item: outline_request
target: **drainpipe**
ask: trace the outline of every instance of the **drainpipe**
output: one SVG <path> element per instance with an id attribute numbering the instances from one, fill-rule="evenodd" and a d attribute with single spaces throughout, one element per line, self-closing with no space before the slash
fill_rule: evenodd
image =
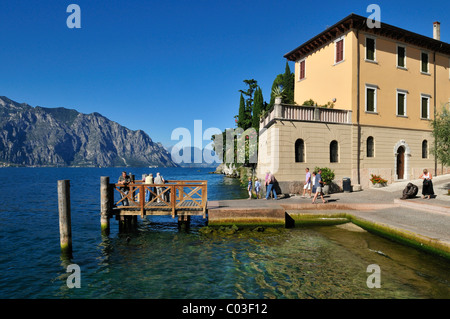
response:
<path id="1" fill-rule="evenodd" d="M 434 120 L 436 120 L 436 116 L 437 110 L 436 105 L 437 95 L 436 97 L 437 91 L 437 86 L 436 88 L 437 83 L 436 78 L 436 52 L 433 52 L 434 62 Z M 435 152 L 434 159 L 435 163 L 434 164 L 435 168 L 434 175 L 437 176 L 437 157 Z M 437 142 L 435 137 L 434 141 L 434 145 L 435 151 L 437 148 Z"/>
<path id="2" fill-rule="evenodd" d="M 359 33 L 359 29 L 356 30 L 357 56 L 357 178 L 359 186 L 361 184 L 360 167 L 360 161 L 361 141 L 361 137 L 360 116 L 360 52 Z"/>

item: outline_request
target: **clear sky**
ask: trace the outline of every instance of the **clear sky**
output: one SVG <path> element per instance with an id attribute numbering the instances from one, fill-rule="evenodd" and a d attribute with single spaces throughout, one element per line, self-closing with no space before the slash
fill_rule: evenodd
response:
<path id="1" fill-rule="evenodd" d="M 158 1 L 130 0 L 0 0 L 0 94 L 18 102 L 35 106 L 72 108 L 84 113 L 97 112 L 133 130 L 143 129 L 154 141 L 170 146 L 179 142 L 171 140 L 172 131 L 180 126 L 190 130 L 194 139 L 194 120 L 202 120 L 203 131 L 214 126 L 222 130 L 235 127 L 234 117 L 238 112 L 240 89 L 245 89 L 244 79 L 255 79 L 261 87 L 265 101 L 269 100 L 272 83 L 276 75 L 284 72 L 285 62 L 284 55 L 351 13 L 368 16 L 367 6 L 373 2 L 381 7 L 381 21 L 401 28 L 432 37 L 432 22 L 441 21 L 441 41 L 450 42 L 450 1 L 361 1 L 239 0 L 162 0 Z M 81 6 L 81 29 L 69 29 L 65 22 L 70 15 L 66 10 L 71 3 Z"/>

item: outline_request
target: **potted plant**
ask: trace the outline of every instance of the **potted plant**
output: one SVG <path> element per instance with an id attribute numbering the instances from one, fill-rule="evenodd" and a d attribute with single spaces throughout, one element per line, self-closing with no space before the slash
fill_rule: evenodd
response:
<path id="1" fill-rule="evenodd" d="M 330 170 L 332 169 L 326 167 L 322 168 L 316 167 L 315 170 L 317 173 L 320 169 L 322 171 L 321 176 L 322 180 L 324 183 L 323 189 L 323 193 L 326 195 L 329 194 L 330 190 L 330 186 L 335 177 L 335 175 L 334 170 Z"/>
<path id="2" fill-rule="evenodd" d="M 387 182 L 388 181 L 382 178 L 378 175 L 371 174 L 371 178 L 370 180 L 372 183 L 373 187 L 378 188 L 385 186 L 386 186 Z"/>
<path id="3" fill-rule="evenodd" d="M 275 99 L 275 104 L 280 104 L 282 99 L 284 95 L 284 88 L 281 88 L 283 87 L 279 85 L 275 87 L 274 87 L 272 91 L 272 93 Z M 278 98 L 278 102 L 277 100 Z"/>

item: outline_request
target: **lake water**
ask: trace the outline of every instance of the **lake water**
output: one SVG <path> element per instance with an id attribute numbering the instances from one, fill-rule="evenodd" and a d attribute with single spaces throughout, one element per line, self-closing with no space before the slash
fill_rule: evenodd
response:
<path id="1" fill-rule="evenodd" d="M 206 235 L 198 231 L 207 223 L 200 217 L 192 217 L 190 229 L 178 229 L 177 221 L 169 216 L 140 218 L 137 231 L 133 233 L 119 233 L 117 220 L 111 219 L 111 234 L 102 237 L 100 230 L 100 176 L 109 176 L 112 183 L 120 176 L 122 168 L 0 168 L 0 298 L 44 298 L 48 299 L 75 298 L 163 298 L 167 299 L 280 298 L 450 298 L 450 262 L 384 239 L 348 226 L 335 226 L 286 229 L 268 229 L 262 233 L 248 228 L 229 235 L 223 232 Z M 158 168 L 166 179 L 208 180 L 208 200 L 246 198 L 245 187 L 241 187 L 236 180 L 209 173 L 211 169 Z M 65 261 L 60 258 L 57 195 L 57 180 L 69 179 L 71 184 L 72 229 L 73 237 L 73 260 Z M 81 288 L 67 288 L 67 264 L 78 264 L 81 270 Z M 366 268 L 372 264 L 379 265 L 381 272 L 381 288 L 368 288 L 366 283 L 369 275 Z M 139 178 L 144 173 L 156 173 L 156 169 L 126 168 Z"/>

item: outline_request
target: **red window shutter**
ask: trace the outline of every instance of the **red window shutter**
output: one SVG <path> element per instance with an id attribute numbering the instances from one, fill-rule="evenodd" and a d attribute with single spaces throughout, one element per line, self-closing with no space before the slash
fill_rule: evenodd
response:
<path id="1" fill-rule="evenodd" d="M 339 62 L 343 60 L 343 40 L 341 40 L 336 43 L 336 62 Z"/>
<path id="2" fill-rule="evenodd" d="M 305 77 L 305 61 L 301 61 L 300 64 L 300 79 L 304 79 Z"/>

